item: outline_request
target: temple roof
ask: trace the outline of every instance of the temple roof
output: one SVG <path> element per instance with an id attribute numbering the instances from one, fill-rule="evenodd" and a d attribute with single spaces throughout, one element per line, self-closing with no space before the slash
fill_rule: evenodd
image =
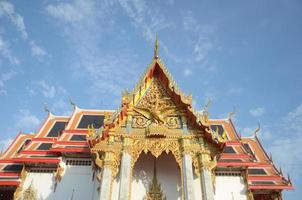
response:
<path id="1" fill-rule="evenodd" d="M 123 95 L 120 109 L 116 110 L 104 110 L 82 109 L 74 105 L 74 110 L 70 116 L 55 116 L 49 112 L 46 118 L 36 133 L 30 134 L 19 133 L 15 139 L 5 152 L 1 154 L 0 161 L 0 185 L 7 185 L 18 186 L 21 180 L 20 178 L 22 169 L 26 166 L 40 164 L 56 167 L 63 157 L 91 157 L 91 141 L 87 139 L 91 126 L 95 130 L 99 130 L 105 132 L 98 139 L 102 140 L 107 137 L 104 127 L 113 128 L 125 123 L 127 117 L 128 109 L 139 104 L 148 91 L 152 82 L 157 82 L 165 88 L 165 92 L 177 107 L 182 111 L 190 125 L 199 130 L 205 139 L 221 148 L 224 148 L 218 159 L 217 170 L 235 169 L 248 170 L 246 175 L 249 189 L 255 190 L 259 189 L 270 190 L 294 189 L 290 180 L 283 177 L 282 172 L 276 168 L 271 157 L 267 155 L 258 138 L 246 138 L 242 137 L 237 133 L 234 125 L 231 119 L 208 119 L 208 115 L 204 115 L 205 111 L 201 112 L 196 112 L 192 106 L 192 95 L 187 96 L 182 93 L 176 84 L 171 75 L 158 56 L 158 41 L 156 41 L 152 63 L 149 65 L 137 84 L 131 92 L 125 91 Z"/>

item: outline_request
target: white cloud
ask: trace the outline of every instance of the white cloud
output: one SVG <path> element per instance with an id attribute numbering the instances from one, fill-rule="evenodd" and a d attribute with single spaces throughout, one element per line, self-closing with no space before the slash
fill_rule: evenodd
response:
<path id="1" fill-rule="evenodd" d="M 26 31 L 26 27 L 25 26 L 23 17 L 19 14 L 15 12 L 13 4 L 7 1 L 4 1 L 0 2 L 0 17 L 3 16 L 7 16 L 16 27 L 21 34 L 23 39 L 27 39 L 28 35 Z"/>
<path id="2" fill-rule="evenodd" d="M 0 96 L 1 94 L 3 95 L 7 94 L 7 92 L 5 88 L 5 83 L 11 79 L 16 75 L 16 72 L 12 71 L 9 72 L 0 74 Z"/>
<path id="3" fill-rule="evenodd" d="M 4 40 L 4 39 L 0 34 L 0 56 L 8 60 L 10 64 L 12 64 L 16 65 L 20 63 L 20 62 L 17 57 L 15 57 L 12 53 L 10 48 L 8 42 Z"/>
<path id="4" fill-rule="evenodd" d="M 294 132 L 295 133 L 300 133 L 302 130 L 302 104 L 300 104 L 296 109 L 292 111 L 287 114 L 283 119 L 283 126 L 286 127 L 287 130 L 290 130 Z"/>
<path id="5" fill-rule="evenodd" d="M 55 96 L 57 99 L 66 94 L 66 91 L 62 86 L 58 85 L 54 85 L 49 83 L 44 80 L 39 81 L 33 82 L 32 81 L 32 85 L 26 89 L 29 91 L 30 95 L 34 95 L 41 94 L 46 98 L 51 99 L 53 99 Z"/>
<path id="6" fill-rule="evenodd" d="M 15 129 L 20 130 L 27 132 L 33 132 L 36 128 L 37 130 L 39 123 L 40 125 L 40 120 L 27 109 L 21 109 L 17 115 L 15 116 L 16 120 L 17 121 L 15 125 Z"/>
<path id="7" fill-rule="evenodd" d="M 32 55 L 35 56 L 42 57 L 46 55 L 47 55 L 47 53 L 43 48 L 39 46 L 33 41 L 30 42 L 30 43 Z"/>
<path id="8" fill-rule="evenodd" d="M 91 85 L 87 88 L 87 92 L 90 96 L 91 104 L 99 103 L 100 99 L 109 93 L 115 96 L 120 96 L 121 90 L 132 85 L 133 81 L 124 77 L 137 77 L 137 72 L 138 66 L 134 60 L 137 60 L 137 55 L 132 52 L 128 52 L 127 49 L 115 52 L 114 56 L 106 51 L 100 44 L 102 44 L 104 37 L 108 30 L 113 29 L 113 22 L 111 13 L 108 13 L 112 8 L 110 3 L 94 1 L 83 1 L 77 0 L 69 3 L 54 3 L 46 6 L 46 13 L 53 19 L 55 24 L 59 27 L 75 53 L 76 61 L 72 60 L 70 64 L 72 67 L 73 74 L 77 79 L 81 78 L 85 78 L 91 81 Z M 80 13 L 79 16 L 75 13 Z"/>
<path id="9" fill-rule="evenodd" d="M 185 77 L 192 75 L 192 70 L 188 68 L 185 68 L 184 71 L 184 76 L 187 76 Z"/>
<path id="10" fill-rule="evenodd" d="M 32 55 L 42 57 L 40 56 L 45 56 L 47 53 L 44 49 L 36 44 L 34 40 L 28 41 L 29 36 L 28 35 L 24 21 L 24 18 L 20 14 L 16 12 L 14 6 L 11 2 L 7 1 L 1 1 L 0 4 L 0 17 L 7 17 L 20 33 L 23 40 L 29 42 L 29 44 L 31 48 Z M 12 64 L 19 64 L 19 60 L 13 55 L 9 46 L 9 42 L 3 39 L 3 38 L 0 34 L 0 56 L 4 57 L 5 58 Z M 1 29 L 1 24 L 0 27 Z"/>
<path id="11" fill-rule="evenodd" d="M 249 112 L 252 116 L 257 117 L 259 117 L 266 113 L 266 109 L 262 107 L 260 107 L 253 109 L 249 110 Z"/>
<path id="12" fill-rule="evenodd" d="M 269 140 L 273 138 L 273 135 L 271 131 L 270 131 L 268 126 L 266 125 L 261 125 L 260 130 L 257 134 L 258 137 L 262 140 L 262 139 L 265 140 Z M 244 136 L 253 136 L 255 132 L 258 128 L 258 126 L 256 125 L 253 127 L 246 127 L 240 130 L 240 133 Z"/>
<path id="13" fill-rule="evenodd" d="M 55 114 L 62 115 L 66 115 L 70 113 L 71 105 L 69 104 L 67 91 L 62 86 L 54 84 L 51 84 L 45 81 L 46 80 L 42 80 L 40 81 L 32 82 L 30 86 L 26 88 L 28 89 L 27 90 L 31 96 L 36 96 L 41 97 L 41 96 L 45 98 L 44 100 L 51 112 Z"/>
<path id="14" fill-rule="evenodd" d="M 44 97 L 48 98 L 52 98 L 55 97 L 56 93 L 56 88 L 53 86 L 48 84 L 44 81 L 41 81 L 37 83 L 41 88 L 42 89 L 41 91 L 44 96 Z"/>
<path id="15" fill-rule="evenodd" d="M 302 156 L 301 158 L 302 150 L 300 147 L 302 143 L 302 104 L 298 105 L 293 111 L 289 112 L 286 116 L 281 119 L 281 123 L 278 123 L 282 126 L 277 128 L 279 129 L 274 133 L 275 140 L 268 140 L 268 151 L 272 153 L 275 163 L 276 163 L 288 172 L 293 175 L 294 180 L 300 179 L 302 174 L 300 169 L 302 164 Z"/>
<path id="16" fill-rule="evenodd" d="M 194 61 L 202 64 L 204 68 L 210 71 L 214 71 L 217 67 L 211 63 L 214 61 L 209 61 L 208 58 L 210 53 L 214 50 L 218 48 L 216 43 L 214 39 L 215 39 L 215 27 L 210 25 L 204 24 L 200 24 L 194 17 L 192 11 L 188 11 L 183 13 L 183 26 L 184 30 L 188 32 L 191 35 L 189 43 L 192 45 L 192 50 L 194 54 Z"/>
<path id="17" fill-rule="evenodd" d="M 65 22 L 69 23 L 72 22 L 77 22 L 83 19 L 84 16 L 85 18 L 85 11 L 87 11 L 88 6 L 90 7 L 88 10 L 92 9 L 91 8 L 88 4 L 92 3 L 89 1 L 84 2 L 82 1 L 75 1 L 75 3 L 74 4 L 70 3 L 59 3 L 55 5 L 49 5 L 46 7 L 46 11 L 52 16 L 55 18 L 62 20 Z M 79 8 L 82 7 L 84 12 L 79 12 Z"/>

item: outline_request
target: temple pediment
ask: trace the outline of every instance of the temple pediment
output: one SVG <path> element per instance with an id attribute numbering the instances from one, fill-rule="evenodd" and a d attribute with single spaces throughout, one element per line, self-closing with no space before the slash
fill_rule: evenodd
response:
<path id="1" fill-rule="evenodd" d="M 131 110 L 131 114 L 133 117 L 132 128 L 142 128 L 146 129 L 147 136 L 158 135 L 165 136 L 166 129 L 179 129 L 182 127 L 181 118 L 185 113 L 185 110 L 179 107 L 168 94 L 159 79 L 154 77 L 145 93 L 142 97 L 137 103 L 137 104 L 132 106 Z"/>

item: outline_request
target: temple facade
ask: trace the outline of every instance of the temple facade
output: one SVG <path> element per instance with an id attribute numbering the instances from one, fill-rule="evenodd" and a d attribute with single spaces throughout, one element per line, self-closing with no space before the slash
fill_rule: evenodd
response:
<path id="1" fill-rule="evenodd" d="M 211 119 L 206 105 L 202 111 L 195 111 L 192 106 L 192 96 L 187 96 L 182 93 L 158 56 L 158 44 L 156 40 L 152 63 L 147 68 L 132 91 L 123 91 L 120 108 L 116 110 L 92 110 L 80 108 L 73 104 L 73 113 L 69 116 L 57 116 L 49 112 L 45 120 L 35 133 L 30 134 L 20 133 L 5 152 L 1 153 L 0 162 L 0 199 L 31 200 L 37 199 L 62 200 L 183 200 L 282 200 L 282 190 L 289 190 L 293 189 L 290 179 L 283 176 L 282 170 L 275 167 L 271 156 L 267 155 L 256 134 L 252 137 L 241 137 L 236 131 L 230 115 L 225 119 Z"/>

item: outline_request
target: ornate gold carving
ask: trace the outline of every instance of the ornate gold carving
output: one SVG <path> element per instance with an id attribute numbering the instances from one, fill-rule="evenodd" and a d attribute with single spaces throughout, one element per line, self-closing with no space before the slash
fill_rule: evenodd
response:
<path id="1" fill-rule="evenodd" d="M 247 190 L 247 192 L 248 200 L 254 200 L 254 198 L 253 194 L 251 190 Z"/>
<path id="2" fill-rule="evenodd" d="M 202 157 L 200 157 L 201 161 L 201 168 L 206 170 L 211 171 L 215 168 L 217 164 L 216 157 L 215 157 L 212 159 L 211 160 L 210 152 L 203 151 L 205 152 L 202 152 L 200 156 Z"/>
<path id="3" fill-rule="evenodd" d="M 157 136 L 166 136 L 167 128 L 164 126 L 159 124 L 153 123 L 154 124 L 150 124 L 147 128 L 146 130 L 146 134 L 148 137 Z"/>
<path id="4" fill-rule="evenodd" d="M 145 128 L 148 124 L 149 120 L 146 118 L 142 116 L 137 116 L 133 117 L 133 122 L 132 127 L 135 128 Z"/>
<path id="5" fill-rule="evenodd" d="M 14 195 L 14 199 L 17 200 L 20 198 L 23 190 L 23 185 L 28 173 L 27 168 L 26 169 L 25 165 L 23 165 L 23 168 L 20 175 L 21 182 L 19 186 L 17 187 L 15 192 Z"/>
<path id="6" fill-rule="evenodd" d="M 143 98 L 139 101 L 137 105 L 132 107 L 132 111 L 135 113 L 130 112 L 130 114 L 133 114 L 135 119 L 134 120 L 133 127 L 144 128 L 154 123 L 159 125 L 163 125 L 172 128 L 180 128 L 180 121 L 177 116 L 180 114 L 180 110 L 176 107 L 172 100 L 167 94 L 167 93 L 161 84 L 157 79 L 154 78 L 149 90 Z M 134 115 L 139 113 L 139 116 Z"/>
<path id="7" fill-rule="evenodd" d="M 178 116 L 170 116 L 172 117 L 167 117 L 166 123 L 167 127 L 173 129 L 177 129 L 181 128 L 181 124 L 180 120 Z"/>
<path id="8" fill-rule="evenodd" d="M 117 153 L 110 151 L 106 151 L 108 152 L 105 152 L 103 168 L 110 168 L 112 173 L 112 177 L 116 177 L 117 173 L 118 173 L 118 169 L 120 162 L 120 158 L 119 158 L 120 156 L 116 154 Z"/>
<path id="9" fill-rule="evenodd" d="M 102 168 L 104 163 L 102 159 L 100 159 L 100 156 L 98 152 L 96 152 L 94 153 L 95 157 L 95 162 L 96 166 L 99 166 L 97 167 Z"/>
<path id="10" fill-rule="evenodd" d="M 198 115 L 198 119 L 203 125 L 208 126 L 209 126 L 209 114 L 208 109 L 210 106 L 212 102 L 211 101 L 210 99 L 205 106 L 203 106 L 202 110 Z"/>
<path id="11" fill-rule="evenodd" d="M 65 170 L 66 166 L 64 162 L 60 162 L 58 168 L 57 166 L 57 170 L 55 174 L 55 179 L 56 183 L 60 182 L 65 172 Z"/>
<path id="12" fill-rule="evenodd" d="M 158 182 L 157 178 L 156 169 L 156 157 L 154 160 L 154 172 L 152 182 L 149 187 L 149 191 L 144 199 L 147 200 L 166 200 L 166 198 L 163 193 L 161 186 Z"/>
<path id="13" fill-rule="evenodd" d="M 88 124 L 86 138 L 96 138 L 100 137 L 100 138 L 102 137 L 103 127 L 103 126 L 98 129 L 95 129 L 93 125 L 93 124 L 89 125 Z"/>
<path id="14" fill-rule="evenodd" d="M 224 142 L 228 140 L 227 133 L 225 129 L 223 127 L 223 132 L 220 136 L 218 128 L 214 129 L 216 130 L 211 129 L 212 137 L 214 139 L 218 140 L 220 142 Z"/>
<path id="15" fill-rule="evenodd" d="M 23 196 L 22 200 L 36 200 L 37 198 L 37 194 L 36 190 L 33 186 L 33 182 L 31 182 L 30 186 L 24 191 L 22 196 Z"/>
<path id="16" fill-rule="evenodd" d="M 149 138 L 151 139 L 141 140 L 135 140 L 133 145 L 132 160 L 132 169 L 141 152 L 145 153 L 150 152 L 153 156 L 158 157 L 163 153 L 161 152 L 166 152 L 167 154 L 170 152 L 173 154 L 180 168 L 181 168 L 182 158 L 180 144 L 178 140 L 161 139 L 157 139 Z"/>

